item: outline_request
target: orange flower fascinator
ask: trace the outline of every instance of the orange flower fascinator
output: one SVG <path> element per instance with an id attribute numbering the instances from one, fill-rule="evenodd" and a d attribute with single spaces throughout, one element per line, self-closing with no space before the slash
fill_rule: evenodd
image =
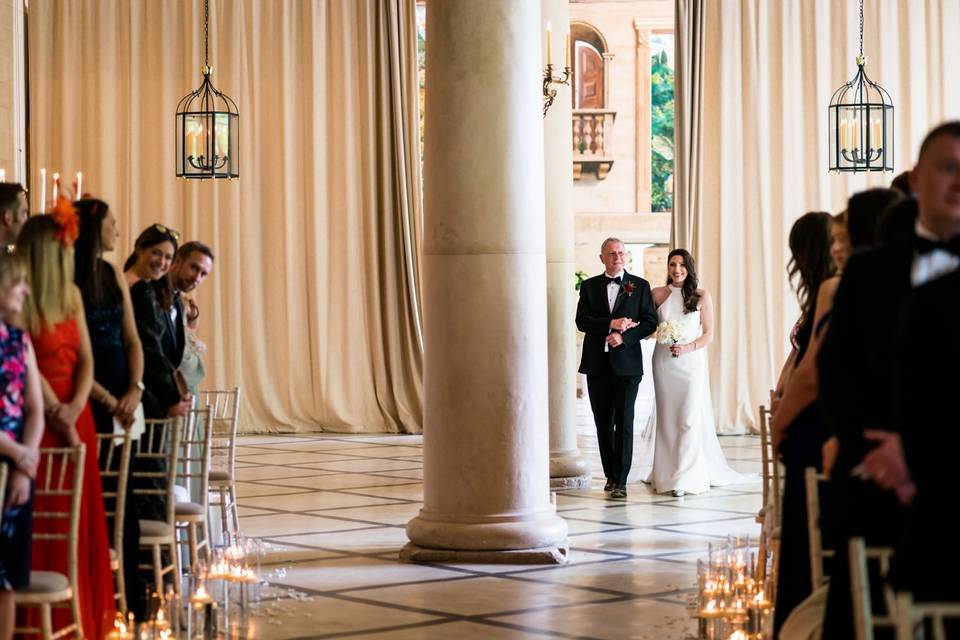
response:
<path id="1" fill-rule="evenodd" d="M 65 197 L 60 196 L 57 200 L 50 214 L 58 228 L 54 235 L 57 240 L 66 248 L 72 247 L 76 240 L 79 234 L 79 219 L 76 209 L 70 201 Z"/>

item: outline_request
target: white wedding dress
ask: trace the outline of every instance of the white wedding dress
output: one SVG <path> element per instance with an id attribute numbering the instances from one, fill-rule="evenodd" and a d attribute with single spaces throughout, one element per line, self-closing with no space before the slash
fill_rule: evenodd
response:
<path id="1" fill-rule="evenodd" d="M 673 358 L 669 344 L 657 343 L 652 357 L 656 413 L 653 467 L 647 480 L 658 493 L 680 490 L 689 493 L 704 493 L 711 487 L 748 482 L 755 479 L 754 475 L 739 474 L 728 466 L 716 433 L 707 370 L 707 353 L 703 348 Z M 669 285 L 670 295 L 658 309 L 659 323 L 672 322 L 681 328 L 679 344 L 689 343 L 702 334 L 700 310 L 684 314 L 682 289 Z"/>

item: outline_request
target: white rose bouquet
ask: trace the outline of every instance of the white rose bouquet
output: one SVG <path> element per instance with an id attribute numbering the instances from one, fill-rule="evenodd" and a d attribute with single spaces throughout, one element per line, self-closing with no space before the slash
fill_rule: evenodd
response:
<path id="1" fill-rule="evenodd" d="M 659 324 L 656 331 L 656 338 L 658 343 L 663 344 L 677 344 L 683 337 L 684 331 L 684 327 L 677 323 L 669 321 L 664 321 Z M 677 354 L 671 354 L 675 357 L 678 357 Z"/>

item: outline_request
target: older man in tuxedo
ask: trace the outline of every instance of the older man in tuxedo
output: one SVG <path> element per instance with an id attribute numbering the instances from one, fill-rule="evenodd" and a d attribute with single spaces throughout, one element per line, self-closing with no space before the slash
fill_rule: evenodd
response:
<path id="1" fill-rule="evenodd" d="M 906 304 L 915 289 L 942 278 L 960 268 L 958 249 L 960 238 L 960 122 L 950 122 L 933 129 L 922 143 L 917 164 L 909 179 L 919 207 L 914 238 L 851 257 L 834 299 L 831 323 L 818 357 L 821 402 L 824 414 L 838 439 L 838 452 L 832 469 L 830 489 L 835 510 L 825 516 L 825 533 L 835 541 L 837 570 L 832 573 L 823 638 L 853 638 L 847 547 L 849 538 L 863 535 L 868 545 L 894 546 L 899 541 L 906 513 L 900 505 L 907 497 L 890 490 L 897 460 L 902 459 L 901 431 L 913 430 L 914 423 L 897 420 L 901 379 L 891 343 L 897 335 Z M 915 348 L 928 350 L 931 364 L 940 356 L 939 335 L 920 331 Z M 933 395 L 916 402 L 944 402 L 946 398 Z M 926 377 L 927 371 L 912 371 L 911 376 Z M 877 607 L 882 609 L 882 598 L 874 597 Z M 880 595 L 873 580 L 875 597 Z M 901 494 L 908 487 L 901 483 Z"/>
<path id="2" fill-rule="evenodd" d="M 626 484 L 632 461 L 634 406 L 643 371 L 641 340 L 651 334 L 657 326 L 657 316 L 648 281 L 624 271 L 626 254 L 623 242 L 616 238 L 608 238 L 602 243 L 600 259 L 604 266 L 604 273 L 584 281 L 581 286 L 576 318 L 577 329 L 585 333 L 580 372 L 586 374 L 589 397 L 596 427 L 601 459 L 606 479 L 604 490 L 610 492 L 611 498 L 626 499 Z"/>

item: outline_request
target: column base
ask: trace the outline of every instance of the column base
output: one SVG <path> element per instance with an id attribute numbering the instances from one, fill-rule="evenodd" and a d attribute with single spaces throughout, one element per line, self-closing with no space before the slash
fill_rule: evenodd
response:
<path id="1" fill-rule="evenodd" d="M 565 541 L 560 545 L 535 549 L 513 550 L 486 550 L 482 551 L 472 550 L 437 549 L 424 548 L 408 542 L 399 553 L 399 560 L 406 562 L 441 563 L 499 564 L 566 564 L 568 560 L 569 543 Z"/>
<path id="2" fill-rule="evenodd" d="M 551 452 L 550 459 L 550 489 L 578 489 L 589 488 L 591 481 L 591 476 L 588 462 L 581 455 L 578 449 L 567 450 Z"/>

